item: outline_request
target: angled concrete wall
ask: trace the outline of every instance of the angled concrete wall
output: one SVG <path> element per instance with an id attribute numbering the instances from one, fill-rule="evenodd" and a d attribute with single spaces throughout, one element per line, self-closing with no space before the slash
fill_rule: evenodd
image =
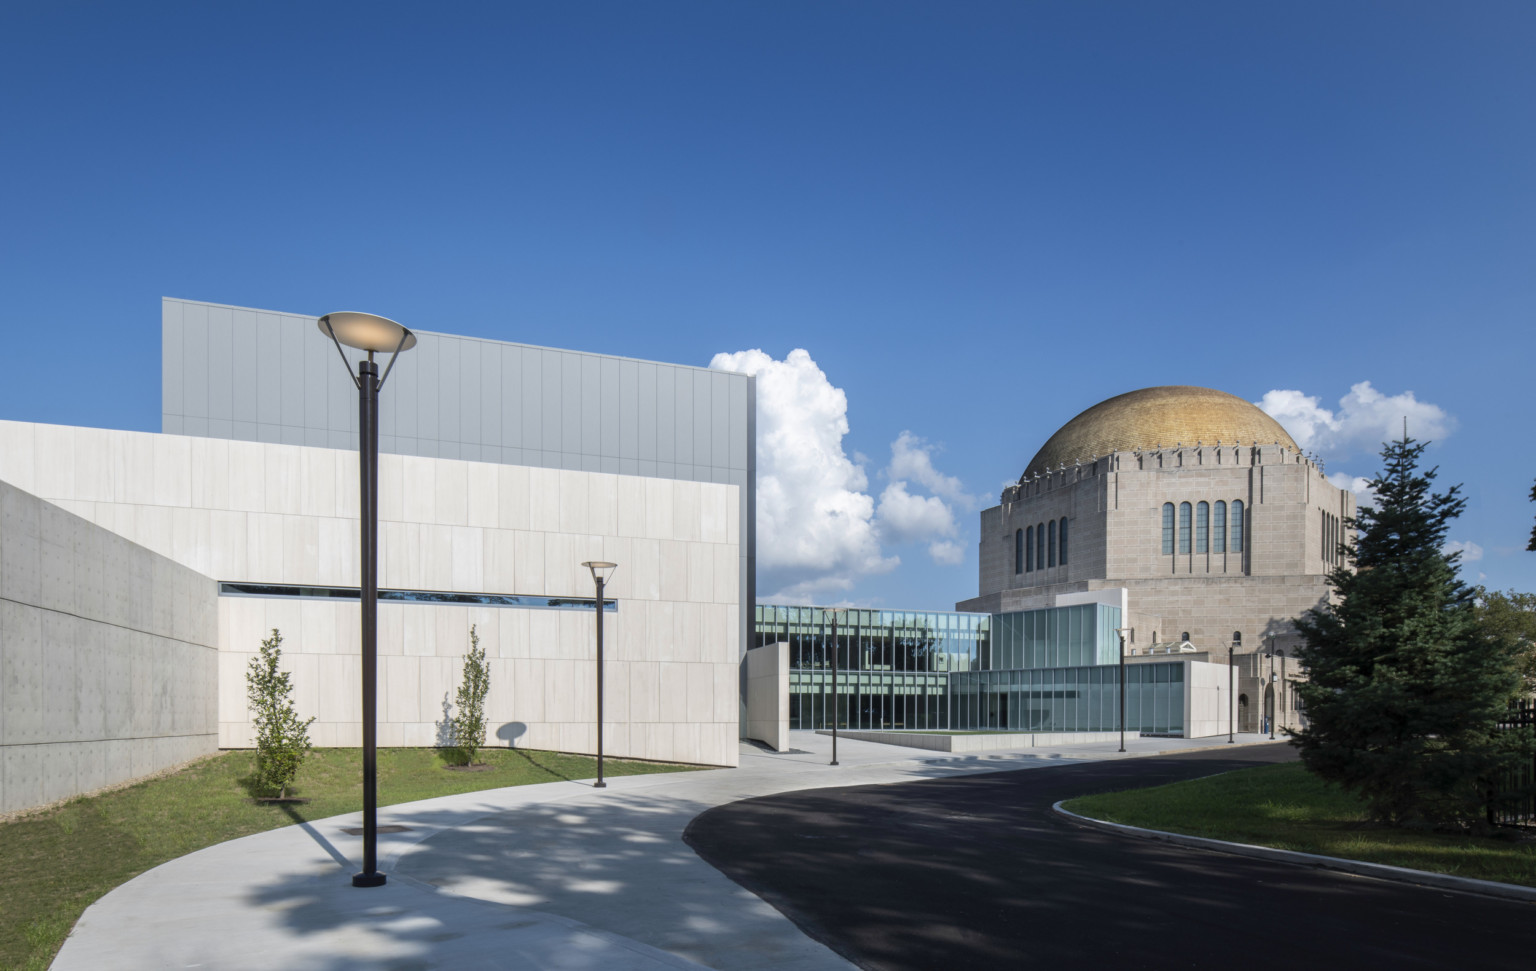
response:
<path id="1" fill-rule="evenodd" d="M 217 750 L 217 585 L 213 580 L 0 480 L 0 813 L 22 810 L 152 773 Z"/>
<path id="2" fill-rule="evenodd" d="M 765 743 L 775 751 L 783 751 L 788 748 L 789 718 L 789 645 L 781 642 L 748 650 L 744 662 L 746 667 L 748 720 L 746 737 Z"/>

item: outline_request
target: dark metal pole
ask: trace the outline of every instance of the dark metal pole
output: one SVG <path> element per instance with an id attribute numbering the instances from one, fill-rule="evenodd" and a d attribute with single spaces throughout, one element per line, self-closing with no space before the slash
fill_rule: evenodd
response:
<path id="1" fill-rule="evenodd" d="M 1274 641 L 1272 637 L 1270 658 L 1271 664 L 1271 680 L 1269 693 L 1270 703 L 1269 722 L 1270 740 L 1276 740 L 1275 728 L 1278 715 L 1278 700 L 1275 682 L 1275 664 Z"/>
<path id="2" fill-rule="evenodd" d="M 1286 657 L 1284 652 L 1280 652 L 1280 674 L 1277 684 L 1277 711 L 1282 712 L 1286 711 L 1285 696 L 1285 686 L 1286 682 L 1285 673 L 1285 667 Z"/>
<path id="3" fill-rule="evenodd" d="M 1125 636 L 1123 632 L 1117 631 L 1119 639 L 1119 699 L 1120 753 L 1125 753 L 1126 700 Z"/>
<path id="4" fill-rule="evenodd" d="M 596 579 L 597 600 L 596 607 L 596 657 L 597 669 L 596 673 L 597 733 L 597 777 L 594 787 L 599 788 L 607 787 L 603 777 L 603 723 L 604 679 L 603 626 L 604 600 L 604 580 L 599 575 Z"/>
<path id="5" fill-rule="evenodd" d="M 1235 734 L 1234 717 L 1236 705 L 1234 691 L 1235 647 L 1229 644 L 1229 695 L 1228 699 L 1229 731 L 1229 744 L 1235 744 Z"/>
<path id="6" fill-rule="evenodd" d="M 838 692 L 838 677 L 837 612 L 829 611 L 831 617 L 832 643 L 831 649 L 832 661 L 832 755 L 830 765 L 835 766 L 839 765 L 837 757 L 839 697 Z"/>
<path id="7" fill-rule="evenodd" d="M 359 363 L 360 392 L 361 610 L 363 787 L 364 871 L 353 875 L 354 887 L 376 887 L 386 884 L 386 875 L 377 871 L 377 780 L 376 747 L 377 637 L 376 617 L 377 585 L 378 420 L 378 368 L 371 359 Z"/>

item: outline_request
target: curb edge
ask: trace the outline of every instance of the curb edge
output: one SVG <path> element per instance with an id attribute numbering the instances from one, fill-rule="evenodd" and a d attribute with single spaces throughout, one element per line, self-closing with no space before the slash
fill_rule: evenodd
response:
<path id="1" fill-rule="evenodd" d="M 1162 841 L 1212 851 L 1276 862 L 1333 870 L 1367 877 L 1523 902 L 1536 902 L 1536 888 L 1431 872 L 1396 866 L 1358 861 L 1142 828 L 1085 817 L 1063 808 L 1064 799 L 1051 805 L 1055 813 L 1076 824 L 1130 837 Z"/>

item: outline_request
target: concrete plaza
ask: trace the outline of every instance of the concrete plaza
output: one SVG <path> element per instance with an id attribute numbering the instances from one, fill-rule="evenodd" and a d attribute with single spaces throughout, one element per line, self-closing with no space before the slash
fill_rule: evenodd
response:
<path id="1" fill-rule="evenodd" d="M 843 738 L 837 768 L 827 765 L 832 739 L 810 732 L 794 732 L 791 752 L 775 754 L 743 744 L 740 768 L 613 778 L 605 791 L 579 780 L 455 795 L 380 809 L 380 827 L 402 827 L 380 835 L 380 867 L 390 875 L 387 887 L 360 891 L 349 884 L 361 858 L 360 813 L 335 817 L 229 841 L 164 864 L 119 887 L 86 910 L 52 967 L 57 969 L 200 967 L 225 969 L 502 968 L 592 969 L 710 967 L 725 971 L 845 969 L 851 966 L 774 909 L 699 859 L 680 837 L 691 819 L 710 808 L 737 800 L 797 790 L 903 782 L 1222 746 L 1226 739 L 1128 738 L 1125 756 L 1113 741 L 968 755 L 945 755 Z M 1239 735 L 1240 744 L 1267 742 L 1265 735 Z"/>

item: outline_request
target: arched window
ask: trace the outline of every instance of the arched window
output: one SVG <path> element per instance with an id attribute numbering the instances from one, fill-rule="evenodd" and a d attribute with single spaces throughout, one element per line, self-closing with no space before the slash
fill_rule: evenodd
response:
<path id="1" fill-rule="evenodd" d="M 1035 538 L 1036 542 L 1035 551 L 1035 557 L 1036 569 L 1045 569 L 1046 565 L 1046 551 L 1045 546 L 1046 542 L 1045 527 L 1043 523 L 1038 523 L 1035 528 Z"/>
<path id="2" fill-rule="evenodd" d="M 1162 509 L 1162 554 L 1171 555 L 1174 551 L 1174 505 L 1170 503 L 1164 503 Z"/>
<path id="3" fill-rule="evenodd" d="M 1244 551 L 1244 505 L 1242 501 L 1234 500 L 1231 506 L 1231 540 L 1230 547 L 1232 551 L 1239 553 Z"/>
<path id="4" fill-rule="evenodd" d="M 1057 524 L 1055 520 L 1048 522 L 1048 565 L 1055 568 L 1057 557 Z"/>
<path id="5" fill-rule="evenodd" d="M 1023 529 L 1017 529 L 1015 538 L 1014 561 L 1015 573 L 1020 575 L 1024 570 Z"/>
<path id="6" fill-rule="evenodd" d="M 1059 563 L 1064 566 L 1067 564 L 1068 546 L 1068 521 L 1067 517 L 1062 517 L 1060 521 L 1059 532 Z"/>
<path id="7" fill-rule="evenodd" d="M 1203 500 L 1197 504 L 1196 516 L 1195 553 L 1208 553 L 1209 513 L 1209 504 Z"/>
<path id="8" fill-rule="evenodd" d="M 1214 513 L 1212 537 L 1212 553 L 1224 553 L 1226 549 L 1227 505 L 1225 501 L 1216 501 L 1214 505 Z"/>
<path id="9" fill-rule="evenodd" d="M 1179 507 L 1178 552 L 1182 554 L 1189 554 L 1191 547 L 1191 528 L 1192 508 L 1190 503 L 1184 501 Z"/>
<path id="10" fill-rule="evenodd" d="M 1034 527 L 1031 526 L 1027 528 L 1024 544 L 1025 567 L 1026 571 L 1032 571 L 1035 569 L 1034 546 Z"/>

